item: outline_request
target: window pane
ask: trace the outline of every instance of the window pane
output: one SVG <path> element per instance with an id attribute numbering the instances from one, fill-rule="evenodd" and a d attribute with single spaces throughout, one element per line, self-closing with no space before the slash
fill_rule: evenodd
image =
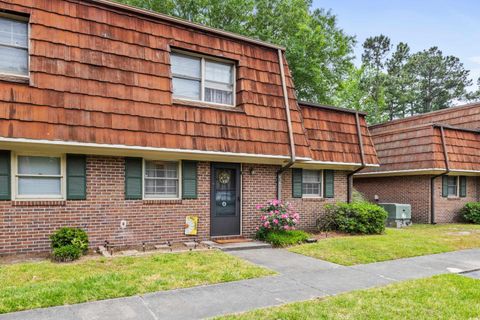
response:
<path id="1" fill-rule="evenodd" d="M 317 183 L 321 181 L 320 180 L 321 174 L 319 170 L 303 170 L 303 181 L 306 182 L 313 182 Z"/>
<path id="2" fill-rule="evenodd" d="M 233 103 L 233 93 L 230 91 L 226 91 L 214 89 L 206 87 L 205 88 L 205 101 L 210 102 L 232 105 Z"/>
<path id="3" fill-rule="evenodd" d="M 183 79 L 177 78 L 173 78 L 173 94 L 175 97 L 179 97 L 191 99 L 196 100 L 200 100 L 200 85 L 201 85 L 200 81 Z"/>
<path id="4" fill-rule="evenodd" d="M 172 73 L 175 75 L 179 75 L 201 79 L 201 59 L 199 58 L 176 54 L 171 54 L 171 61 Z"/>
<path id="5" fill-rule="evenodd" d="M 145 197 L 155 198 L 156 197 L 178 197 L 178 164 L 177 162 L 145 161 Z"/>
<path id="6" fill-rule="evenodd" d="M 204 78 L 209 81 L 221 82 L 222 83 L 232 84 L 232 65 L 230 64 L 221 63 L 209 61 L 206 61 L 205 64 L 206 73 Z"/>
<path id="7" fill-rule="evenodd" d="M 0 72 L 5 73 L 23 75 L 28 75 L 28 50 L 24 49 L 8 47 L 0 45 Z"/>
<path id="8" fill-rule="evenodd" d="M 41 175 L 61 175 L 61 163 L 60 158 L 49 157 L 29 156 L 18 156 L 18 174 Z"/>
<path id="9" fill-rule="evenodd" d="M 25 195 L 45 195 L 49 196 L 54 195 L 61 196 L 61 178 L 53 178 L 31 177 L 18 177 L 18 195 L 22 196 Z"/>
<path id="10" fill-rule="evenodd" d="M 28 44 L 28 24 L 25 22 L 0 17 L 0 44 L 4 44 L 25 47 L 23 48 L 27 48 Z"/>

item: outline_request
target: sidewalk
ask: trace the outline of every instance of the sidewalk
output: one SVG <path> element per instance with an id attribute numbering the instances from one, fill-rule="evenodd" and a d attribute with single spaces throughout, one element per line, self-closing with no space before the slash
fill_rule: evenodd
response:
<path id="1" fill-rule="evenodd" d="M 68 306 L 54 307 L 0 315 L 0 320 L 27 320 L 31 319 L 40 320 L 60 319 L 65 320 L 105 320 L 143 319 L 147 320 L 170 319 L 198 319 L 239 312 L 291 302 L 332 295 L 354 290 L 386 285 L 393 282 L 426 277 L 445 273 L 466 271 L 480 268 L 480 249 L 475 249 L 361 265 L 346 267 L 289 252 L 281 249 L 259 249 L 253 250 L 232 251 L 231 254 L 279 272 L 276 276 L 183 289 L 159 292 L 145 295 L 86 303 Z"/>

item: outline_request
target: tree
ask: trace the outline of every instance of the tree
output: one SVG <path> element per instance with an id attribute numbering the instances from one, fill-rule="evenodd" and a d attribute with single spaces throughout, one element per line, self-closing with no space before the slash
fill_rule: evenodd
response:
<path id="1" fill-rule="evenodd" d="M 387 57 L 391 48 L 390 39 L 383 35 L 367 38 L 363 44 L 364 52 L 362 55 L 362 63 L 366 70 L 367 77 L 364 77 L 363 86 L 365 91 L 367 92 L 368 98 L 374 104 L 374 114 L 379 115 L 382 113 L 385 106 L 384 92 L 385 88 L 384 86 L 387 79 L 384 70 L 387 61 Z"/>
<path id="2" fill-rule="evenodd" d="M 386 105 L 386 111 L 388 114 L 388 118 L 390 121 L 396 118 L 401 118 L 405 117 L 410 108 L 412 112 L 413 96 L 411 91 L 413 84 L 413 79 L 412 75 L 408 73 L 405 67 L 410 57 L 410 49 L 407 43 L 400 42 L 397 46 L 395 51 L 386 63 L 386 69 L 387 75 L 385 95 Z"/>
<path id="3" fill-rule="evenodd" d="M 116 0 L 121 2 L 164 13 L 213 27 L 223 29 L 277 44 L 286 47 L 286 55 L 292 74 L 299 99 L 322 103 L 331 103 L 341 83 L 347 76 L 352 66 L 353 55 L 354 37 L 348 36 L 338 27 L 336 16 L 327 11 L 321 10 L 311 10 L 312 0 Z"/>
<path id="4" fill-rule="evenodd" d="M 414 78 L 414 91 L 416 112 L 423 113 L 450 107 L 453 101 L 463 99 L 467 96 L 466 87 L 470 86 L 473 82 L 468 78 L 469 73 L 457 57 L 451 56 L 443 56 L 443 53 L 436 47 L 413 54 L 406 66 L 407 70 Z"/>

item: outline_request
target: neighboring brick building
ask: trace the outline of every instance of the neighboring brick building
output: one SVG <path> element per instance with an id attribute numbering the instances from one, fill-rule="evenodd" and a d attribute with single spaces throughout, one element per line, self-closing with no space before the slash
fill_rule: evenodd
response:
<path id="1" fill-rule="evenodd" d="M 355 175 L 354 187 L 372 201 L 385 202 L 407 203 L 412 205 L 413 221 L 424 223 L 447 223 L 461 220 L 460 211 L 466 203 L 480 200 L 480 104 L 471 104 L 463 106 L 455 107 L 369 127 L 379 157 L 380 167 L 366 169 Z"/>
<path id="2" fill-rule="evenodd" d="M 378 162 L 363 115 L 352 111 L 297 101 L 283 48 L 256 40 L 104 0 L 59 0 L 41 1 L 9 0 L 0 2 L 0 21 L 5 38 L 0 36 L 0 201 L 0 254 L 49 250 L 49 234 L 61 226 L 78 226 L 86 230 L 94 247 L 107 240 L 116 245 L 158 244 L 167 241 L 181 241 L 191 238 L 184 233 L 186 215 L 199 217 L 197 240 L 220 236 L 251 236 L 259 222 L 259 213 L 255 206 L 281 195 L 284 200 L 292 202 L 301 217 L 301 228 L 312 229 L 326 202 L 347 201 L 348 176 L 363 165 L 376 166 Z"/>

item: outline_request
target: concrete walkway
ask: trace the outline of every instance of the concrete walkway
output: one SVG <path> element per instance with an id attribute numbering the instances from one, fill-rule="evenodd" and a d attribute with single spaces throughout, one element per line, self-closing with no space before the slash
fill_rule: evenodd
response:
<path id="1" fill-rule="evenodd" d="M 160 292 L 138 296 L 42 309 L 0 315 L 0 320 L 9 319 L 27 320 L 31 319 L 40 320 L 60 319 L 67 320 L 101 320 L 121 320 L 138 319 L 147 320 L 170 319 L 198 319 L 239 312 L 291 302 L 332 295 L 354 290 L 386 285 L 398 281 L 426 277 L 446 273 L 480 269 L 480 249 L 467 250 L 349 267 L 342 266 L 300 255 L 279 249 L 256 249 L 230 252 L 234 255 L 279 272 L 279 275 L 269 277 L 183 289 Z"/>

